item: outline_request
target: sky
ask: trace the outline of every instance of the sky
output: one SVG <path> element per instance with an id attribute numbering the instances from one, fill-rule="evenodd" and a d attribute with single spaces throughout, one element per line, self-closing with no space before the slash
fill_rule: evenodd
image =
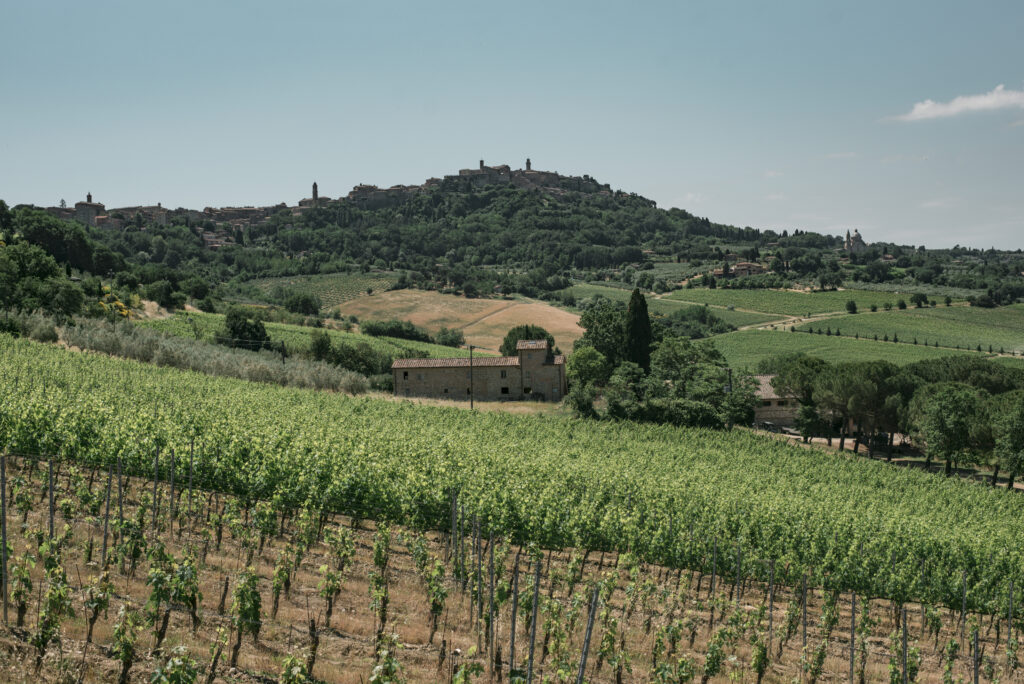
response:
<path id="1" fill-rule="evenodd" d="M 521 168 L 530 156 L 534 168 L 583 175 L 722 223 L 780 230 L 802 229 L 838 234 L 857 227 L 866 239 L 936 247 L 1024 248 L 1024 5 L 1020 0 L 855 2 L 694 0 L 690 2 L 268 2 L 0 1 L 0 199 L 46 206 L 83 200 L 87 191 L 109 207 L 159 203 L 171 207 L 296 204 L 317 180 L 321 196 L 343 196 L 356 184 L 414 184 L 484 162 Z"/>

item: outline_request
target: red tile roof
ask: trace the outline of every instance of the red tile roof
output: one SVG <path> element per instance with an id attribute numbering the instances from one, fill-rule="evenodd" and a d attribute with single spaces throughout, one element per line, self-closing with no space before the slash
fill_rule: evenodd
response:
<path id="1" fill-rule="evenodd" d="M 547 349 L 548 345 L 547 340 L 518 340 L 516 350 L 540 350 Z"/>
<path id="2" fill-rule="evenodd" d="M 753 378 L 758 382 L 758 386 L 755 391 L 755 395 L 761 399 L 779 399 L 784 398 L 778 395 L 771 383 L 776 375 L 757 375 Z"/>
<path id="3" fill-rule="evenodd" d="M 393 360 L 392 369 L 415 368 L 457 368 L 462 367 L 469 368 L 471 361 L 467 358 L 405 358 Z M 472 366 L 477 367 L 500 367 L 519 366 L 519 357 L 474 357 Z"/>

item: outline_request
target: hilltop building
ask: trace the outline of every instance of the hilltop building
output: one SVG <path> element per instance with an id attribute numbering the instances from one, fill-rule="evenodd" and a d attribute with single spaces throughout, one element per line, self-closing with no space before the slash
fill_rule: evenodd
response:
<path id="1" fill-rule="evenodd" d="M 86 202 L 76 202 L 74 218 L 79 221 L 88 225 L 97 226 L 97 217 L 106 215 L 105 206 L 101 203 L 93 203 L 91 192 L 87 194 Z"/>
<path id="2" fill-rule="evenodd" d="M 864 253 L 868 248 L 868 246 L 860 235 L 858 230 L 854 229 L 852 236 L 849 230 L 847 231 L 843 249 L 848 255 Z"/>
<path id="3" fill-rule="evenodd" d="M 565 176 L 558 173 L 533 169 L 532 160 L 526 159 L 525 169 L 513 169 L 508 165 L 488 166 L 481 159 L 477 168 L 463 169 L 457 173 L 439 178 L 430 178 L 419 185 L 396 185 L 386 188 L 364 184 L 357 185 L 345 196 L 334 199 L 321 195 L 316 181 L 312 185 L 312 197 L 299 200 L 294 206 L 283 203 L 269 206 L 207 207 L 200 211 L 181 208 L 170 210 L 159 205 L 122 207 L 107 210 L 103 204 L 93 202 L 90 192 L 85 202 L 79 202 L 73 207 L 47 207 L 46 211 L 62 220 L 76 220 L 87 225 L 115 229 L 127 228 L 140 214 L 143 224 L 167 225 L 173 222 L 183 222 L 187 225 L 203 224 L 203 244 L 212 249 L 233 242 L 241 230 L 263 224 L 282 211 L 288 211 L 295 217 L 313 208 L 337 207 L 346 204 L 369 210 L 398 207 L 420 193 L 442 188 L 451 192 L 470 191 L 489 186 L 500 185 L 539 189 L 555 194 L 574 192 L 612 194 L 611 186 L 599 183 L 589 176 Z"/>
<path id="4" fill-rule="evenodd" d="M 505 357 L 476 357 L 472 359 L 472 370 L 469 358 L 418 358 L 396 359 L 392 366 L 394 394 L 401 397 L 423 397 L 459 400 L 468 400 L 471 393 L 476 401 L 526 400 L 560 401 L 567 392 L 565 361 L 564 355 L 555 355 L 546 340 L 522 340 L 517 343 L 516 355 Z"/>

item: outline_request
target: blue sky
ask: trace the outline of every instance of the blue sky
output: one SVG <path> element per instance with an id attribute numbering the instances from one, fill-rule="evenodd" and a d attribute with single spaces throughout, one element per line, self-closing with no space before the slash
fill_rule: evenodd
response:
<path id="1" fill-rule="evenodd" d="M 0 1 L 0 199 L 46 205 L 79 200 L 89 191 L 108 206 L 159 202 L 172 208 L 295 202 L 318 180 L 321 194 L 336 197 L 358 183 L 415 183 L 485 161 L 520 166 L 528 155 L 539 169 L 582 174 L 724 223 L 837 233 L 858 227 L 866 238 L 936 246 L 1024 248 L 1024 2 L 667 2 L 663 3 L 463 2 L 24 2 Z"/>

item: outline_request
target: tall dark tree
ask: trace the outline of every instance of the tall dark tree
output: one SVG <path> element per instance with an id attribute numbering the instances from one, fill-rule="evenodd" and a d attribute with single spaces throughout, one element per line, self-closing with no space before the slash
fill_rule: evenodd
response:
<path id="1" fill-rule="evenodd" d="M 626 348 L 627 360 L 631 361 L 641 367 L 647 373 L 650 369 L 650 352 L 652 341 L 652 331 L 645 297 L 635 288 L 632 293 L 627 309 L 626 322 Z"/>

